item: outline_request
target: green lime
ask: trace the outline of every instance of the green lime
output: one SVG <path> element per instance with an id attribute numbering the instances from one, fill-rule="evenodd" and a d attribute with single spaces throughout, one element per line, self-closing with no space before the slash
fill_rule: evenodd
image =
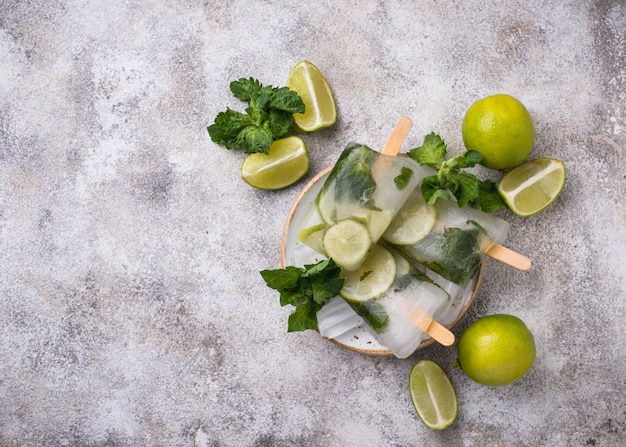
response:
<path id="1" fill-rule="evenodd" d="M 544 209 L 556 199 L 564 187 L 566 175 L 566 169 L 562 161 L 548 158 L 542 158 L 529 161 L 517 167 L 504 175 L 498 185 L 499 193 L 512 211 L 521 216 L 529 216 L 535 214 Z"/>
<path id="2" fill-rule="evenodd" d="M 327 225 L 322 223 L 322 224 L 315 225 L 304 229 L 299 232 L 298 235 L 299 240 L 317 252 L 325 255 L 323 244 L 323 238 Z"/>
<path id="3" fill-rule="evenodd" d="M 336 121 L 337 115 L 334 97 L 329 85 L 325 77 L 317 67 L 308 61 L 300 61 L 292 70 L 289 75 L 287 82 L 287 87 L 299 94 L 303 101 L 305 106 L 305 110 L 304 114 L 296 113 L 293 116 L 296 123 L 299 128 L 304 131 L 309 132 L 333 125 Z"/>
<path id="4" fill-rule="evenodd" d="M 533 122 L 530 115 L 524 105 L 519 100 L 509 95 L 497 94 L 477 101 L 469 107 L 464 117 L 462 125 L 462 133 L 465 146 L 469 150 L 477 150 L 483 157 L 481 164 L 488 168 L 498 170 L 506 170 L 521 164 L 529 155 L 533 147 L 535 132 Z"/>
<path id="5" fill-rule="evenodd" d="M 435 223 L 437 216 L 435 207 L 426 203 L 420 191 L 411 195 L 387 228 L 382 237 L 388 242 L 397 245 L 410 245 L 416 243 L 429 234 Z"/>
<path id="6" fill-rule="evenodd" d="M 457 398 L 452 383 L 441 367 L 435 361 L 424 359 L 417 362 L 410 372 L 409 385 L 413 405 L 419 417 L 428 428 L 435 430 L 442 430 L 448 427 L 456 420 L 458 408 Z"/>
<path id="7" fill-rule="evenodd" d="M 366 301 L 381 296 L 390 288 L 394 281 L 396 276 L 396 261 L 394 255 L 387 249 L 380 245 L 375 245 L 363 263 L 355 270 L 348 272 L 342 272 L 345 279 L 343 287 L 339 294 L 347 300 L 353 302 L 360 301 Z"/>
<path id="8" fill-rule="evenodd" d="M 244 181 L 255 188 L 270 190 L 275 190 L 291 185 L 303 177 L 309 171 L 310 161 L 308 152 L 303 140 L 298 137 L 292 136 L 274 141 L 271 146 L 268 154 L 256 153 L 249 155 L 244 161 L 241 170 L 241 176 Z"/>
<path id="9" fill-rule="evenodd" d="M 459 339 L 457 347 L 458 364 L 469 378 L 480 384 L 491 386 L 500 386 L 509 384 L 521 378 L 530 368 L 534 362 L 536 354 L 534 337 L 522 320 L 512 315 L 496 314 L 481 318 L 470 325 L 463 333 Z"/>
<path id="10" fill-rule="evenodd" d="M 370 235 L 366 227 L 355 220 L 349 219 L 345 219 L 327 228 L 323 237 L 323 245 L 324 251 L 328 257 L 333 259 L 341 269 L 352 270 L 357 269 L 365 259 L 371 248 L 372 242 Z"/>

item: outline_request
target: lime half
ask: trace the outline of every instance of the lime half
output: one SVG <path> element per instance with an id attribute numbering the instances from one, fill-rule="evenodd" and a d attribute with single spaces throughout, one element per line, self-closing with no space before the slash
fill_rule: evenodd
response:
<path id="1" fill-rule="evenodd" d="M 305 110 L 304 114 L 296 113 L 293 116 L 298 127 L 302 130 L 308 132 L 314 131 L 335 124 L 337 116 L 336 107 L 334 97 L 329 85 L 326 79 L 318 68 L 308 61 L 302 61 L 294 67 L 289 75 L 287 82 L 287 87 L 299 94 L 303 101 L 305 106 Z"/>
<path id="2" fill-rule="evenodd" d="M 372 241 L 367 228 L 357 221 L 350 219 L 345 219 L 327 228 L 324 234 L 323 241 L 323 247 L 325 252 L 328 257 L 333 259 L 341 269 L 352 270 L 357 269 L 365 259 L 372 245 Z"/>
<path id="3" fill-rule="evenodd" d="M 303 177 L 309 171 L 310 159 L 306 146 L 301 138 L 293 136 L 273 141 L 268 154 L 256 153 L 249 155 L 244 161 L 241 170 L 241 176 L 244 181 L 255 188 L 270 190 L 275 190 L 291 185 Z"/>
<path id="4" fill-rule="evenodd" d="M 503 176 L 498 185 L 498 191 L 511 210 L 519 216 L 530 216 L 544 209 L 556 199 L 562 190 L 565 182 L 566 174 L 566 169 L 562 161 L 548 158 L 540 158 L 525 163 L 515 168 Z"/>
<path id="5" fill-rule="evenodd" d="M 448 427 L 456 420 L 458 408 L 457 398 L 451 382 L 441 367 L 433 361 L 424 359 L 416 363 L 410 374 L 409 381 L 409 385 L 412 401 L 415 409 L 422 422 L 429 428 L 435 430 L 442 430 Z"/>
<path id="6" fill-rule="evenodd" d="M 417 192 L 412 194 L 400 210 L 384 233 L 383 238 L 391 244 L 400 245 L 410 245 L 416 243 L 428 235 L 436 222 L 437 215 L 435 206 L 426 203 L 421 193 Z"/>
<path id="7" fill-rule="evenodd" d="M 356 270 L 349 272 L 342 272 L 345 280 L 342 290 L 340 292 L 341 296 L 347 300 L 354 302 L 365 301 L 376 298 L 384 294 L 392 285 L 396 276 L 396 261 L 392 253 L 387 249 L 380 245 L 375 245 L 363 263 Z"/>

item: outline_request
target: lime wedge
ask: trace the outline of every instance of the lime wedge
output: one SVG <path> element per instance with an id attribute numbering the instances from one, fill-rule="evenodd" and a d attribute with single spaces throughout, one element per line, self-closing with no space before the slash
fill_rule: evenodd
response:
<path id="1" fill-rule="evenodd" d="M 455 421 L 457 414 L 458 404 L 455 392 L 451 382 L 441 367 L 433 361 L 424 359 L 417 362 L 410 373 L 409 381 L 409 385 L 412 401 L 415 409 L 422 422 L 429 428 L 435 430 L 442 430 L 448 427 Z"/>
<path id="2" fill-rule="evenodd" d="M 274 190 L 286 187 L 301 179 L 309 170 L 310 160 L 309 155 L 303 140 L 298 137 L 293 136 L 273 141 L 268 154 L 256 153 L 249 155 L 244 161 L 241 170 L 241 176 L 244 181 L 255 188 L 270 190 Z"/>
<path id="3" fill-rule="evenodd" d="M 435 224 L 437 216 L 435 207 L 426 203 L 421 193 L 417 192 L 412 194 L 394 218 L 382 236 L 387 242 L 397 245 L 410 245 L 416 243 L 428 235 Z"/>
<path id="4" fill-rule="evenodd" d="M 287 87 L 300 95 L 305 105 L 305 111 L 303 114 L 297 113 L 293 115 L 295 121 L 298 127 L 304 131 L 309 132 L 333 125 L 336 121 L 337 115 L 334 97 L 326 79 L 318 68 L 308 61 L 300 61 L 292 70 L 289 75 L 287 82 Z"/>
<path id="5" fill-rule="evenodd" d="M 345 279 L 343 287 L 339 294 L 348 301 L 357 302 L 371 300 L 384 294 L 392 285 L 396 276 L 396 261 L 392 253 L 387 249 L 380 245 L 375 245 L 363 263 L 356 270 L 349 272 L 342 272 Z"/>
<path id="6" fill-rule="evenodd" d="M 346 219 L 328 227 L 323 238 L 323 245 L 326 255 L 334 260 L 341 269 L 352 270 L 358 268 L 360 264 L 364 261 L 372 245 L 372 241 L 367 228 L 357 221 L 350 219 Z"/>
<path id="7" fill-rule="evenodd" d="M 299 240 L 317 252 L 325 255 L 323 244 L 323 238 L 327 225 L 322 223 L 322 224 L 315 225 L 304 229 L 299 232 L 298 235 Z"/>
<path id="8" fill-rule="evenodd" d="M 525 163 L 515 168 L 503 176 L 498 185 L 498 191 L 511 210 L 519 216 L 531 216 L 544 209 L 556 199 L 562 190 L 565 182 L 566 174 L 566 169 L 562 161 L 548 158 L 540 158 Z"/>

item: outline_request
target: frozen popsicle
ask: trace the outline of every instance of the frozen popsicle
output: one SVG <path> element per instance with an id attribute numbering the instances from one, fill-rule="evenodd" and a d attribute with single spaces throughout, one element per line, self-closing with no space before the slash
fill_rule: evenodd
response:
<path id="1" fill-rule="evenodd" d="M 320 219 L 316 226 L 309 220 L 305 238 L 318 231 L 316 242 L 320 252 L 333 259 L 342 269 L 353 270 L 359 267 L 371 249 L 377 242 L 411 193 L 426 175 L 429 175 L 429 170 L 406 157 L 396 157 L 398 146 L 393 150 L 377 152 L 362 144 L 351 143 L 344 150 L 325 181 L 316 198 L 316 207 Z"/>
<path id="2" fill-rule="evenodd" d="M 509 224 L 502 219 L 470 207 L 459 208 L 453 200 L 438 200 L 434 206 L 420 203 L 421 191 L 418 187 L 399 212 L 398 219 L 406 219 L 398 225 L 396 220 L 382 238 L 409 259 L 420 263 L 450 281 L 462 287 L 475 275 L 485 255 L 495 257 L 522 270 L 527 270 L 530 266 L 529 259 L 502 246 L 508 234 Z M 404 225 L 412 226 L 409 216 L 418 212 L 407 210 L 410 206 L 421 207 L 421 213 L 428 216 L 419 221 L 427 227 L 421 228 L 422 232 L 418 241 L 407 239 L 403 244 L 402 237 L 396 238 L 391 232 L 401 230 Z M 405 230 L 404 235 L 410 233 Z"/>
<path id="3" fill-rule="evenodd" d="M 454 335 L 436 321 L 439 314 L 445 311 L 449 306 L 450 298 L 448 294 L 411 265 L 405 258 L 380 244 L 376 244 L 366 259 L 357 270 L 342 272 L 345 282 L 340 294 L 343 298 L 370 328 L 380 342 L 385 346 L 398 358 L 405 358 L 414 352 L 424 338 L 429 335 L 448 347 L 454 343 Z"/>

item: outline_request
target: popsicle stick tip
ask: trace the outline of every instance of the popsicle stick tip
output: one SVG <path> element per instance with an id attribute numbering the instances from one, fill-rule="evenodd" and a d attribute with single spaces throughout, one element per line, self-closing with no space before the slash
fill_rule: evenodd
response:
<path id="1" fill-rule="evenodd" d="M 490 257 L 513 267 L 521 271 L 528 271 L 531 267 L 532 264 L 530 259 L 523 255 L 505 247 L 494 243 L 487 248 L 485 254 Z"/>
<path id="2" fill-rule="evenodd" d="M 396 156 L 398 153 L 412 126 L 412 121 L 407 116 L 402 116 L 398 121 L 395 126 L 381 153 L 385 155 Z"/>

